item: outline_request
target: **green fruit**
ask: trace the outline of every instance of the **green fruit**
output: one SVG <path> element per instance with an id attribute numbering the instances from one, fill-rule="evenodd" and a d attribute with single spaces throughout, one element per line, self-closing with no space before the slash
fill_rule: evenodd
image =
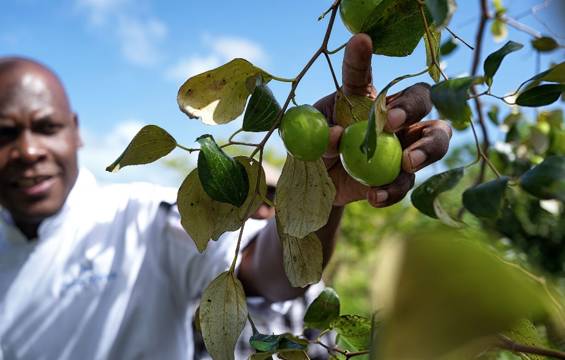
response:
<path id="1" fill-rule="evenodd" d="M 342 0 L 340 6 L 340 15 L 343 23 L 349 31 L 355 34 L 363 31 L 365 23 L 376 7 L 382 0 Z"/>
<path id="2" fill-rule="evenodd" d="M 351 177 L 364 184 L 370 186 L 379 186 L 391 183 L 400 174 L 402 155 L 402 147 L 396 135 L 384 132 L 379 135 L 377 139 L 377 147 L 375 152 L 371 159 L 367 161 L 367 157 L 361 150 L 361 144 L 363 143 L 368 123 L 368 121 L 361 121 L 353 124 L 346 128 L 341 138 L 340 147 L 340 154 L 342 163 L 345 169 Z"/>
<path id="3" fill-rule="evenodd" d="M 326 150 L 329 142 L 329 127 L 324 115 L 311 105 L 300 105 L 290 109 L 284 114 L 279 128 L 279 132 L 287 150 L 291 155 L 300 160 L 309 161 L 314 161 L 319 159 Z"/>

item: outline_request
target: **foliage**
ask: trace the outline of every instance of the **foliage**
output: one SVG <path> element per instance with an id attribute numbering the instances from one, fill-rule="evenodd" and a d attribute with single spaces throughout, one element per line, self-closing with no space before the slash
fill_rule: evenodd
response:
<path id="1" fill-rule="evenodd" d="M 455 0 L 383 0 L 371 2 L 359 29 L 373 37 L 374 55 L 409 56 L 423 37 L 426 48 L 425 70 L 395 78 L 381 91 L 375 100 L 346 95 L 336 87 L 336 122 L 344 126 L 367 120 L 360 149 L 368 160 L 377 150 L 387 116 L 386 97 L 388 89 L 399 81 L 428 73 L 435 83 L 430 94 L 435 108 L 458 130 L 480 125 L 484 140 L 481 144 L 475 134 L 475 147 L 461 146 L 445 162 L 450 168 L 429 177 L 412 192 L 412 206 L 403 202 L 387 209 L 371 210 L 366 203 L 350 204 L 343 222 L 342 235 L 346 240 L 326 272 L 326 280 L 334 283 L 337 292 L 328 289 L 307 309 L 305 326 L 336 334 L 336 347 L 293 334 L 260 334 L 255 331 L 249 342 L 256 351 L 252 359 L 266 359 L 275 354 L 284 359 L 305 359 L 308 346 L 323 346 L 333 357 L 452 359 L 475 357 L 504 359 L 514 357 L 503 349 L 523 354 L 534 352 L 565 358 L 565 354 L 549 350 L 548 338 L 559 337 L 565 324 L 564 300 L 549 276 L 534 275 L 537 269 L 557 277 L 565 277 L 565 219 L 563 206 L 565 190 L 565 127 L 562 110 L 539 112 L 533 124 L 521 111 L 521 107 L 538 107 L 556 103 L 565 91 L 565 61 L 524 80 L 511 95 L 501 96 L 492 93 L 492 86 L 505 58 L 525 47 L 512 40 L 485 58 L 479 75 L 482 37 L 489 21 L 493 38 L 505 38 L 510 19 L 501 1 L 493 1 L 493 14 L 482 0 L 471 74 L 465 77 L 449 78 L 440 66 L 440 59 L 456 49 L 453 33 L 447 27 L 456 7 Z M 336 0 L 321 18 L 330 14 L 323 43 L 294 79 L 276 77 L 243 59 L 235 59 L 215 69 L 191 77 L 180 87 L 177 100 L 181 111 L 208 124 L 217 125 L 235 121 L 243 113 L 242 127 L 221 145 L 210 135 L 199 136 L 199 149 L 185 148 L 163 129 L 151 126 L 142 129 L 108 171 L 118 171 L 122 166 L 154 162 L 177 147 L 198 154 L 198 168 L 187 175 L 177 194 L 182 223 L 200 251 L 223 232 L 240 228 L 265 198 L 266 189 L 263 165 L 267 143 L 279 125 L 301 81 L 317 58 L 334 54 L 327 47 L 340 2 Z M 322 273 L 322 246 L 315 232 L 328 222 L 336 191 L 323 161 L 303 161 L 288 154 L 278 186 L 275 204 L 277 227 L 284 251 L 284 267 L 291 284 L 302 287 L 320 280 Z M 230 269 L 217 277 L 204 291 L 198 317 L 206 346 L 214 359 L 231 359 L 235 343 L 246 321 L 245 294 L 235 275 L 236 253 Z M 546 53 L 562 47 L 554 38 L 536 36 L 530 44 L 535 51 Z M 490 147 L 486 117 L 493 125 L 507 129 L 505 141 L 494 148 Z M 267 85 L 271 81 L 290 82 L 289 95 L 281 106 Z M 244 132 L 267 132 L 259 144 L 234 140 Z M 489 97 L 510 106 L 508 115 L 495 104 L 486 113 L 484 100 Z M 399 223 L 412 231 L 401 234 L 390 230 Z M 447 31 L 453 36 L 440 46 L 441 35 Z M 355 302 L 344 300 L 352 288 Z M 231 152 L 238 146 L 238 158 Z M 379 252 L 371 250 L 380 242 Z M 546 330 L 548 336 L 540 335 L 539 330 Z M 356 262 L 344 270 L 342 265 Z"/>

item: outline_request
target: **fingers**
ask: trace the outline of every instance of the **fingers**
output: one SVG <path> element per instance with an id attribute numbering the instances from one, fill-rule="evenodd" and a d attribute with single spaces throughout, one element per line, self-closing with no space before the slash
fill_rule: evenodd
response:
<path id="1" fill-rule="evenodd" d="M 346 47 L 342 68 L 342 74 L 343 90 L 346 95 L 353 95 L 370 96 L 375 99 L 376 92 L 372 84 L 372 72 L 371 68 L 372 52 L 372 39 L 367 35 L 361 33 L 354 36 L 350 39 Z"/>
<path id="2" fill-rule="evenodd" d="M 323 157 L 329 159 L 339 156 L 339 142 L 344 129 L 338 125 L 330 127 L 329 139 L 329 143 L 325 153 L 324 153 Z"/>
<path id="3" fill-rule="evenodd" d="M 442 158 L 447 152 L 449 145 L 449 141 L 452 135 L 452 130 L 446 122 L 438 120 L 428 121 L 415 124 L 403 130 L 398 135 L 404 149 L 403 153 L 402 166 L 403 170 L 409 173 L 413 173 L 430 164 Z"/>
<path id="4" fill-rule="evenodd" d="M 388 120 L 385 126 L 385 131 L 390 132 L 395 132 L 405 127 L 420 121 L 423 118 L 431 111 L 432 105 L 429 85 L 425 83 L 418 83 L 404 90 L 399 93 L 392 95 L 387 98 L 388 116 Z"/>
<path id="5" fill-rule="evenodd" d="M 388 185 L 383 186 L 370 189 L 367 193 L 367 201 L 374 207 L 385 207 L 396 203 L 403 199 L 409 191 L 414 186 L 415 174 L 402 171 L 401 172 L 394 182 Z"/>

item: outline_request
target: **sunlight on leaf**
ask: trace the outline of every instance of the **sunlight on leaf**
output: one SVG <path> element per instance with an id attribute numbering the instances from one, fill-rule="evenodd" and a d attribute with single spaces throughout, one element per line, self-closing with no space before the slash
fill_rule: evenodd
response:
<path id="1" fill-rule="evenodd" d="M 329 328 L 331 322 L 340 315 L 340 303 L 338 295 L 333 288 L 326 287 L 320 294 L 309 306 L 304 316 L 304 324 L 306 328 L 312 328 L 322 330 Z"/>
<path id="2" fill-rule="evenodd" d="M 421 212 L 431 217 L 436 218 L 438 217 L 434 207 L 434 202 L 438 195 L 455 187 L 463 176 L 464 172 L 464 168 L 456 168 L 432 176 L 412 191 L 411 198 L 412 204 Z"/>
<path id="3" fill-rule="evenodd" d="M 243 59 L 237 58 L 215 69 L 200 74 L 190 78 L 179 89 L 177 100 L 180 109 L 191 118 L 201 118 L 204 123 L 212 125 L 227 123 L 239 116 L 243 111 L 248 97 L 254 89 L 249 84 L 249 79 L 253 80 L 259 75 L 264 83 L 271 81 L 271 75 Z"/>
<path id="4" fill-rule="evenodd" d="M 438 67 L 440 64 L 439 53 L 440 55 L 440 50 L 441 32 L 434 29 L 430 29 L 431 37 L 427 37 L 427 33 L 424 34 L 426 54 L 426 65 L 429 69 L 428 72 L 430 76 L 436 83 L 440 81 L 441 77 L 441 73 Z"/>

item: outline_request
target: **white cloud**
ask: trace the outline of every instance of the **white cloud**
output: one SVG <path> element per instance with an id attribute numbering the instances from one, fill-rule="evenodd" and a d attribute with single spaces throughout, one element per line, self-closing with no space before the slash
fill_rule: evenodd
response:
<path id="1" fill-rule="evenodd" d="M 144 66 L 148 66 L 156 64 L 160 58 L 160 52 L 158 48 L 158 43 L 166 37 L 167 29 L 163 23 L 156 19 L 143 20 L 127 17 L 121 17 L 118 22 L 118 26 L 117 31 L 123 56 L 133 64 Z"/>
<path id="2" fill-rule="evenodd" d="M 170 168 L 165 166 L 162 160 L 156 162 L 152 164 L 125 167 L 117 173 L 110 173 L 105 171 L 105 168 L 117 158 L 127 146 L 132 139 L 145 124 L 137 120 L 129 120 L 118 123 L 115 127 L 105 134 L 98 134 L 86 128 L 81 129 L 84 146 L 79 153 L 80 161 L 81 165 L 92 171 L 98 180 L 104 183 L 139 181 L 144 181 L 167 186 L 179 186 L 182 179 L 182 174 Z"/>
<path id="3" fill-rule="evenodd" d="M 217 67 L 235 58 L 243 58 L 258 66 L 265 66 L 268 58 L 267 54 L 260 45 L 250 40 L 238 37 L 230 36 L 218 36 L 204 35 L 202 41 L 209 49 L 209 54 L 205 55 L 195 55 L 182 59 L 172 66 L 166 72 L 166 77 L 175 81 L 182 82 L 192 76 Z"/>
<path id="4" fill-rule="evenodd" d="M 167 27 L 162 21 L 146 13 L 145 8 L 138 3 L 130 0 L 76 0 L 77 7 L 81 12 L 85 13 L 94 29 L 108 33 L 116 40 L 125 59 L 132 64 L 140 66 L 151 66 L 157 64 L 162 58 L 161 44 L 167 35 Z"/>
<path id="5" fill-rule="evenodd" d="M 221 65 L 221 59 L 216 55 L 212 54 L 207 56 L 195 56 L 188 58 L 184 59 L 180 61 L 169 69 L 168 69 L 166 74 L 169 79 L 181 82 L 183 82 L 190 77 Z"/>

